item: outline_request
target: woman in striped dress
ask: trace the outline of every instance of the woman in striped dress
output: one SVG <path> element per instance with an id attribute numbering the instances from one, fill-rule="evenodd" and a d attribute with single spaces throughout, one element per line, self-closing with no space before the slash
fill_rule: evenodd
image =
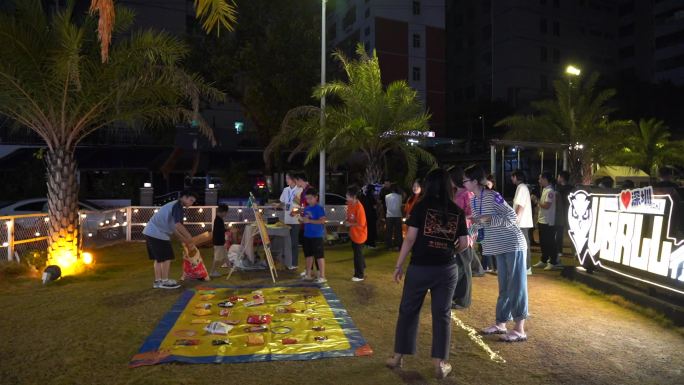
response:
<path id="1" fill-rule="evenodd" d="M 479 166 L 472 166 L 465 170 L 464 187 L 475 194 L 471 201 L 472 215 L 472 224 L 471 231 L 477 234 L 483 248 L 483 254 L 495 256 L 497 262 L 498 272 L 499 293 L 496 307 L 496 320 L 495 324 L 482 330 L 482 335 L 503 334 L 502 340 L 508 342 L 526 341 L 527 336 L 524 330 L 524 324 L 528 314 L 528 299 L 526 265 L 526 245 L 524 237 L 516 222 L 516 215 L 513 209 L 508 205 L 500 194 L 486 188 L 486 176 L 483 169 Z M 512 320 L 516 323 L 512 330 L 507 330 L 506 323 Z"/>

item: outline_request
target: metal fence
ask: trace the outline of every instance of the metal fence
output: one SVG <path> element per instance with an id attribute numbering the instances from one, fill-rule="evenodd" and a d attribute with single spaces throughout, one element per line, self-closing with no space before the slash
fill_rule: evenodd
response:
<path id="1" fill-rule="evenodd" d="M 160 207 L 131 206 L 122 208 L 99 211 L 82 211 L 79 216 L 83 248 L 97 248 L 127 241 L 144 241 L 142 232 L 146 224 Z M 45 250 L 47 246 L 47 238 L 49 217 L 45 213 L 39 214 L 0 217 L 0 261 L 23 259 L 26 253 Z M 212 230 L 217 206 L 194 206 L 184 209 L 184 224 L 193 236 Z M 245 226 L 253 223 L 255 219 L 253 209 L 242 206 L 230 206 L 225 222 L 227 228 L 237 228 L 241 233 Z M 326 229 L 328 233 L 347 232 L 342 226 L 346 216 L 346 206 L 325 206 L 327 220 Z M 269 206 L 257 207 L 265 219 L 284 221 L 285 212 Z"/>

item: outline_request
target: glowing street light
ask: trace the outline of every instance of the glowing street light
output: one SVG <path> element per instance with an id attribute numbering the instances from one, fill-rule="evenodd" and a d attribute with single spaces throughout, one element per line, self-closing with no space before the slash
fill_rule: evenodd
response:
<path id="1" fill-rule="evenodd" d="M 580 75 L 581 71 L 580 69 L 572 65 L 568 65 L 566 68 L 565 73 L 569 75 L 578 76 Z"/>

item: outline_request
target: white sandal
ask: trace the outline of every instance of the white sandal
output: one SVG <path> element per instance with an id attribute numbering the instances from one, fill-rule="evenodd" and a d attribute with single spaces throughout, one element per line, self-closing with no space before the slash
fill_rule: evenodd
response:
<path id="1" fill-rule="evenodd" d="M 512 330 L 500 338 L 500 341 L 507 342 L 523 342 L 527 340 L 527 335 L 516 331 Z"/>
<path id="2" fill-rule="evenodd" d="M 504 328 L 499 328 L 496 324 L 481 330 L 480 333 L 483 335 L 506 334 L 508 329 Z"/>

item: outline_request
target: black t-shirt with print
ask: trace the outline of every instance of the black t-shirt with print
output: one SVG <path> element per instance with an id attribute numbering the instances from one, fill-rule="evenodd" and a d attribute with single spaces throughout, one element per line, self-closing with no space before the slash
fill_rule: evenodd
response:
<path id="1" fill-rule="evenodd" d="M 447 210 L 447 221 L 444 222 L 444 211 L 442 206 L 426 200 L 420 200 L 414 207 L 407 221 L 407 226 L 418 228 L 418 234 L 412 250 L 412 254 L 410 263 L 414 265 L 444 265 L 454 263 L 455 242 L 459 236 L 468 236 L 464 211 L 454 203 L 450 201 Z"/>

